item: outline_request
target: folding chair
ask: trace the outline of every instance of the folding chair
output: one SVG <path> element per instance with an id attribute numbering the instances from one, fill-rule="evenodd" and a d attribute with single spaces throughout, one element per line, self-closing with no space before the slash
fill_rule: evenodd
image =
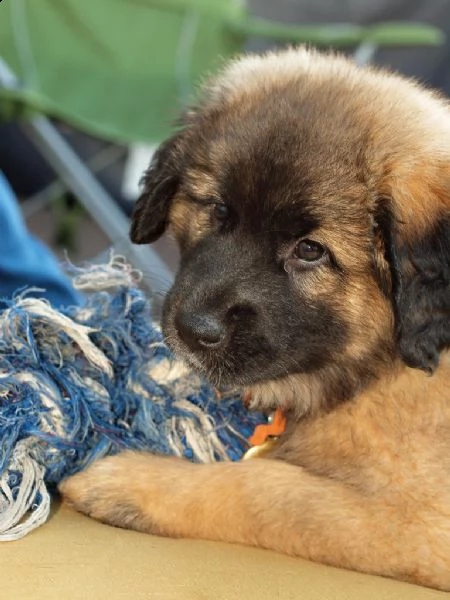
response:
<path id="1" fill-rule="evenodd" d="M 124 242 L 128 236 L 128 219 L 48 118 L 57 118 L 79 129 L 103 139 L 124 144 L 138 143 L 157 144 L 170 133 L 173 121 L 181 108 L 194 99 L 193 84 L 218 69 L 224 60 L 239 52 L 248 36 L 260 36 L 281 42 L 307 42 L 318 46 L 359 47 L 362 59 L 367 60 L 378 46 L 438 45 L 442 40 L 441 34 L 435 27 L 411 23 L 388 23 L 370 27 L 342 25 L 288 26 L 250 17 L 239 0 L 90 0 L 7 0 L 0 4 L 0 114 L 3 118 L 18 118 L 29 136 L 69 190 L 76 196 L 114 245 L 121 247 L 136 266 L 155 275 L 154 291 L 166 291 L 173 276 L 157 253 L 149 248 L 134 247 Z"/>

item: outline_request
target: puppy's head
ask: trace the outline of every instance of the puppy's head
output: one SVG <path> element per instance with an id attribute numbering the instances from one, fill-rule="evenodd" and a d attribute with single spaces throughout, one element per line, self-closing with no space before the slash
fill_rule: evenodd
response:
<path id="1" fill-rule="evenodd" d="M 450 111 L 438 97 L 395 75 L 358 68 L 343 58 L 298 49 L 235 61 L 205 89 L 202 103 L 184 117 L 184 128 L 160 148 L 144 178 L 144 190 L 134 213 L 131 237 L 135 243 L 150 243 L 168 226 L 179 243 L 182 257 L 179 273 L 165 304 L 163 327 L 169 343 L 186 362 L 218 384 L 240 385 L 252 390 L 255 404 L 276 405 L 302 412 L 330 406 L 350 397 L 402 358 L 407 365 L 431 371 L 437 366 L 440 352 L 450 344 L 449 262 L 450 258 Z"/>

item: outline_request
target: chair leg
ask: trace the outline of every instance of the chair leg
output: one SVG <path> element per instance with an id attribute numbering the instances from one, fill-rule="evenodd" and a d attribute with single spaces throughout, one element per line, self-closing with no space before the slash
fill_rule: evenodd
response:
<path id="1" fill-rule="evenodd" d="M 29 196 L 21 204 L 21 210 L 23 215 L 26 220 L 30 218 L 50 204 L 51 200 L 64 195 L 67 191 L 66 187 L 60 179 L 57 178 L 45 187 L 31 196 Z M 126 148 L 114 144 L 110 144 L 97 153 L 85 160 L 85 164 L 90 170 L 95 177 L 104 169 L 111 165 L 115 161 L 123 157 L 126 152 Z"/>
<path id="2" fill-rule="evenodd" d="M 163 293 L 167 291 L 173 279 L 173 275 L 167 266 L 157 253 L 147 246 L 135 246 L 128 240 L 129 226 L 129 220 L 119 207 L 86 166 L 59 132 L 47 118 L 38 116 L 22 124 L 27 134 L 69 190 L 74 194 L 94 220 L 109 238 L 114 246 L 122 248 L 124 253 L 134 265 L 145 273 L 151 273 L 153 281 L 152 292 Z"/>
<path id="3" fill-rule="evenodd" d="M 378 50 L 378 45 L 370 41 L 365 41 L 358 46 L 353 53 L 353 58 L 356 64 L 360 66 L 368 65 L 372 63 Z"/>

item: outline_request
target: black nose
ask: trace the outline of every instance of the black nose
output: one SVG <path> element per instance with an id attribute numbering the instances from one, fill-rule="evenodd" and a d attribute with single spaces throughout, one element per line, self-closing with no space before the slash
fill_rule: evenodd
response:
<path id="1" fill-rule="evenodd" d="M 225 342 L 227 334 L 227 328 L 225 323 L 217 316 L 209 313 L 205 314 L 180 310 L 175 317 L 175 325 L 181 339 L 193 349 L 204 348 L 209 348 L 213 349 L 218 348 Z"/>

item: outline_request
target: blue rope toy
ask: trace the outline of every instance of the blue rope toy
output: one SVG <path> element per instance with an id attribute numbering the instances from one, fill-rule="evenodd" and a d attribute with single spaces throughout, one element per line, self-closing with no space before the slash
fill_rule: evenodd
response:
<path id="1" fill-rule="evenodd" d="M 61 479 L 82 469 L 94 460 L 125 448 L 131 448 L 180 456 L 199 462 L 239 459 L 248 447 L 248 439 L 258 424 L 266 422 L 262 414 L 248 412 L 238 391 L 227 390 L 221 394 L 171 356 L 158 327 L 152 323 L 150 304 L 144 293 L 136 287 L 137 275 L 122 258 L 114 257 L 109 264 L 74 270 L 74 286 L 86 293 L 86 303 L 81 307 L 56 311 L 45 300 L 24 296 L 17 297 L 0 315 L 0 542 L 18 539 L 47 520 L 50 508 L 50 492 Z"/>

